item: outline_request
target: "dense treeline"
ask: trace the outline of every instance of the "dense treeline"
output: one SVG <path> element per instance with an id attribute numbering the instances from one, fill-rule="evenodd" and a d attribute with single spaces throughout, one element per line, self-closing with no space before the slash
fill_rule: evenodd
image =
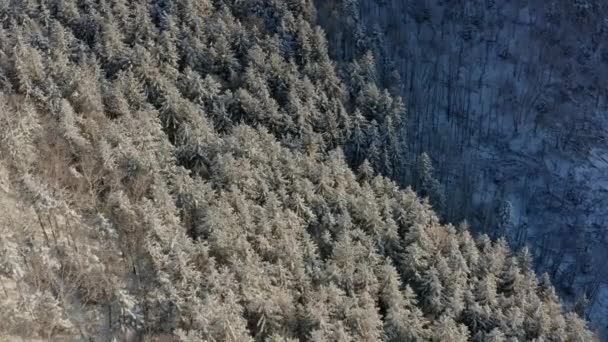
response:
<path id="1" fill-rule="evenodd" d="M 394 182 L 411 182 L 440 209 L 443 200 L 428 156 L 405 156 L 404 109 L 402 101 L 383 88 L 371 52 L 352 62 L 343 78 L 336 74 L 322 30 L 311 24 L 316 12 L 310 1 L 220 1 L 32 0 L 6 2 L 0 5 L 0 139 L 0 281 L 3 291 L 0 333 L 6 337 L 142 340 L 164 339 L 190 341 L 507 341 L 591 341 L 593 337 L 577 314 L 564 312 L 547 278 L 536 278 L 526 249 L 513 255 L 504 241 L 493 242 L 486 236 L 474 241 L 465 226 L 441 225 L 428 202 Z"/>

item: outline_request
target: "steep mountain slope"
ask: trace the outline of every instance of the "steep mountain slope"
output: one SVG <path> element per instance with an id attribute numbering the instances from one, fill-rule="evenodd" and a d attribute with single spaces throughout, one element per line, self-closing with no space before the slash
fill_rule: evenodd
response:
<path id="1" fill-rule="evenodd" d="M 318 1 L 318 18 L 328 32 L 334 57 L 347 63 L 370 50 L 374 52 L 385 85 L 404 97 L 409 114 L 408 130 L 409 154 L 429 153 L 435 162 L 437 175 L 447 195 L 444 217 L 450 220 L 468 219 L 476 231 L 504 237 L 514 246 L 530 245 L 539 271 L 548 271 L 562 293 L 573 302 L 586 295 L 589 300 L 585 313 L 600 327 L 605 327 L 608 307 L 608 270 L 604 262 L 608 254 L 608 232 L 606 225 L 607 182 L 608 124 L 606 113 L 606 75 L 608 71 L 606 37 L 606 3 L 599 1 L 392 1 L 344 0 L 340 1 Z"/>
<path id="2" fill-rule="evenodd" d="M 400 153 L 406 134 L 403 103 L 382 88 L 369 57 L 351 64 L 352 75 L 342 82 L 335 72 L 323 31 L 311 25 L 316 15 L 310 1 L 120 1 L 55 0 L 0 3 L 0 243 L 0 282 L 3 291 L 0 330 L 3 338 L 214 341 L 483 341 L 522 340 L 591 341 L 595 338 L 577 314 L 564 311 L 547 276 L 537 279 L 529 252 L 511 253 L 505 240 L 473 239 L 466 226 L 442 225 L 426 201 L 376 172 L 396 177 L 409 173 L 436 203 L 442 203 L 428 158 L 421 157 L 415 172 Z M 361 165 L 355 174 L 348 165 Z"/>

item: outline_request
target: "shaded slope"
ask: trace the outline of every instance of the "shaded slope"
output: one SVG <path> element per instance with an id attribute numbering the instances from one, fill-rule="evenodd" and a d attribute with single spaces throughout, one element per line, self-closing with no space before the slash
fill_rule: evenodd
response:
<path id="1" fill-rule="evenodd" d="M 604 161 L 608 148 L 605 135 L 608 125 L 606 113 L 606 15 L 608 8 L 603 1 L 399 1 L 340 0 L 336 1 L 318 1 L 318 18 L 328 33 L 332 56 L 346 64 L 370 50 L 375 54 L 383 84 L 404 97 L 408 111 L 408 148 L 410 156 L 427 152 L 435 162 L 436 174 L 447 196 L 441 217 L 457 221 L 466 218 L 476 231 L 495 237 L 504 236 L 515 248 L 530 245 L 538 272 L 548 272 L 562 295 L 572 304 L 586 296 L 590 301 L 582 311 L 600 329 L 606 329 L 608 313 L 608 270 L 603 263 L 608 255 L 606 215 L 608 169 Z M 507 207 L 511 207 L 510 215 L 499 215 Z"/>

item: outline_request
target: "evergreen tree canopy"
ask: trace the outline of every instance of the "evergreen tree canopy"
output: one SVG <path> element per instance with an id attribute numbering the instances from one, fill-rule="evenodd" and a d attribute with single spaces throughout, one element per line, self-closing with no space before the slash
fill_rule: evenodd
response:
<path id="1" fill-rule="evenodd" d="M 406 163 L 395 155 L 400 143 L 402 103 L 377 86 L 371 54 L 355 63 L 360 79 L 342 80 L 335 71 L 322 30 L 314 26 L 315 9 L 310 1 L 152 0 L 47 1 L 27 0 L 0 4 L 0 81 L 0 282 L 3 288 L 0 334 L 10 339 L 23 338 L 212 341 L 400 341 L 533 340 L 590 341 L 593 337 L 576 313 L 564 313 L 550 284 L 540 283 L 528 265 L 513 256 L 504 242 L 475 241 L 468 232 L 441 223 L 428 203 L 387 177 L 400 174 Z M 417 173 L 425 196 L 441 203 L 429 158 L 422 155 Z M 358 95 L 348 89 L 359 81 Z"/>

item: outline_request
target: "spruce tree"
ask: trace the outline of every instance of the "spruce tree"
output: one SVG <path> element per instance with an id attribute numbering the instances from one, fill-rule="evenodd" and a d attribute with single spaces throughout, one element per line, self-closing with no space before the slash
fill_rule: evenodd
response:
<path id="1" fill-rule="evenodd" d="M 431 160 L 427 153 L 422 153 L 418 158 L 416 170 L 417 177 L 416 188 L 422 197 L 428 197 L 430 201 L 437 210 L 441 212 L 445 201 L 443 192 L 439 183 L 434 176 L 434 169 Z"/>

